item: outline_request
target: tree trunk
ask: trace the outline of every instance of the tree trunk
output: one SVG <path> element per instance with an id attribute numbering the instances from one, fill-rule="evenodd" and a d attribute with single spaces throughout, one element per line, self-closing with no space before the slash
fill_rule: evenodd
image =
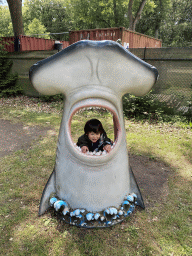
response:
<path id="1" fill-rule="evenodd" d="M 114 15 L 115 27 L 118 27 L 118 16 L 117 11 L 116 0 L 113 0 L 113 3 Z"/>
<path id="2" fill-rule="evenodd" d="M 132 30 L 133 28 L 133 19 L 132 10 L 133 0 L 129 0 L 128 9 L 128 13 L 129 25 L 129 29 Z"/>
<path id="3" fill-rule="evenodd" d="M 142 0 L 142 2 L 141 2 L 138 10 L 134 19 L 132 12 L 132 8 L 133 2 L 135 0 L 130 0 L 128 5 L 128 9 L 129 25 L 129 29 L 135 31 L 135 28 L 137 23 L 141 16 L 141 14 L 145 5 L 147 1 L 148 0 Z"/>
<path id="4" fill-rule="evenodd" d="M 142 2 L 141 2 L 138 10 L 133 23 L 133 31 L 135 31 L 135 28 L 137 23 L 141 16 L 141 14 L 145 5 L 147 1 L 148 0 L 142 0 Z"/>
<path id="5" fill-rule="evenodd" d="M 157 27 L 155 30 L 155 38 L 158 38 L 159 36 L 159 29 Z"/>
<path id="6" fill-rule="evenodd" d="M 23 35 L 24 33 L 22 17 L 22 0 L 7 0 L 8 3 L 11 16 L 13 28 L 15 38 L 16 37 L 20 35 Z"/>

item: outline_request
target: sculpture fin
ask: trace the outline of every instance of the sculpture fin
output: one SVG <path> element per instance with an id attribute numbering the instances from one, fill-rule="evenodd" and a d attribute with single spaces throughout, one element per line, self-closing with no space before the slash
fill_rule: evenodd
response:
<path id="1" fill-rule="evenodd" d="M 145 209 L 145 207 L 143 199 L 138 185 L 133 172 L 131 168 L 132 167 L 128 167 L 130 168 L 130 191 L 136 194 L 137 196 L 137 205 L 138 205 L 144 209 Z"/>
<path id="2" fill-rule="evenodd" d="M 46 210 L 50 207 L 49 202 L 50 197 L 51 193 L 55 193 L 56 192 L 55 187 L 55 168 L 50 176 L 48 181 L 43 191 L 40 204 L 39 209 L 39 215 L 40 215 L 44 214 Z"/>

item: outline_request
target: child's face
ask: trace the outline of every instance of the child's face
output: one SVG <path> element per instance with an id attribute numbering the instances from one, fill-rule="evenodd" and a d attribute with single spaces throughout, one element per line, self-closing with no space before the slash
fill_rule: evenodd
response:
<path id="1" fill-rule="evenodd" d="M 98 141 L 96 140 L 99 140 L 101 135 L 99 134 L 101 133 L 88 132 L 87 137 L 88 135 L 88 138 L 94 143 Z"/>

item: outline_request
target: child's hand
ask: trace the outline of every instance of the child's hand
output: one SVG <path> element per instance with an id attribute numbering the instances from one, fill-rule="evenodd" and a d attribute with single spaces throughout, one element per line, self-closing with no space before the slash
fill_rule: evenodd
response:
<path id="1" fill-rule="evenodd" d="M 88 147 L 86 146 L 85 146 L 81 147 L 81 149 L 82 153 L 86 153 L 88 151 Z"/>
<path id="2" fill-rule="evenodd" d="M 104 146 L 103 148 L 108 154 L 111 150 L 111 145 L 108 144 Z"/>

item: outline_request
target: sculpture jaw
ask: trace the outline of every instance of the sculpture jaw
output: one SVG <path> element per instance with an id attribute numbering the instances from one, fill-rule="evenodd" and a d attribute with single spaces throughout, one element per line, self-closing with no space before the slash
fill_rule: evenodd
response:
<path id="1" fill-rule="evenodd" d="M 67 140 L 68 148 L 71 154 L 80 161 L 92 166 L 95 165 L 95 166 L 104 164 L 104 163 L 109 161 L 117 152 L 120 145 L 122 141 L 122 133 L 123 121 L 121 116 L 119 116 L 118 112 L 114 105 L 108 101 L 107 101 L 103 99 L 95 98 L 91 98 L 80 101 L 73 105 L 69 113 L 69 118 L 67 124 L 66 130 L 68 141 Z M 81 109 L 88 108 L 90 107 L 99 107 L 107 109 L 113 115 L 114 131 L 115 145 L 111 152 L 105 155 L 94 156 L 81 153 L 75 146 L 75 142 L 73 140 L 71 134 L 71 122 L 74 114 Z"/>

